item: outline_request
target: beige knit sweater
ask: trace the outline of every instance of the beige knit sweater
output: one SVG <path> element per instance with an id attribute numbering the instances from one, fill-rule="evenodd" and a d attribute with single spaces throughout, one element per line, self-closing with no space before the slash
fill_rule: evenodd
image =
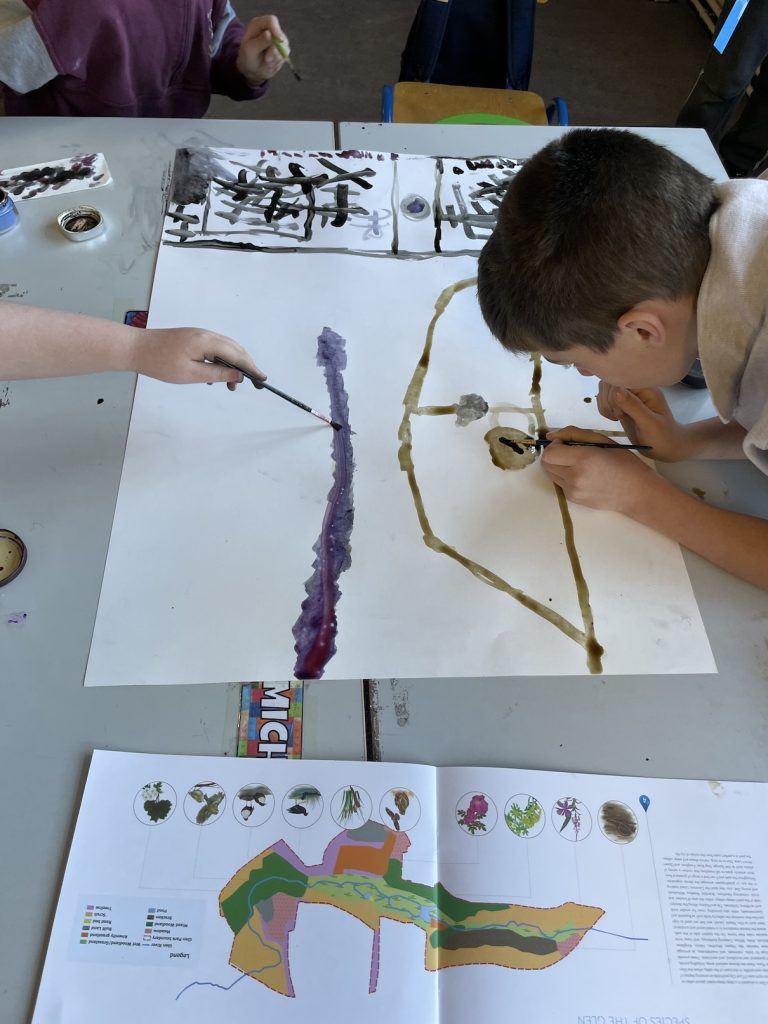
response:
<path id="1" fill-rule="evenodd" d="M 716 411 L 723 422 L 735 420 L 748 431 L 744 444 L 745 455 L 768 475 L 768 179 L 740 179 L 717 186 L 722 204 L 710 222 L 712 253 L 702 283 L 697 302 L 697 325 L 699 356 Z"/>

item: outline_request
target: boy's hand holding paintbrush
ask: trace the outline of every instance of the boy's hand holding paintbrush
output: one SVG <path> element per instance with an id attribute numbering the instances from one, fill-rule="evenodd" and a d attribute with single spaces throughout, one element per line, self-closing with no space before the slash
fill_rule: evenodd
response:
<path id="1" fill-rule="evenodd" d="M 569 426 L 548 434 L 549 445 L 542 450 L 541 465 L 552 481 L 560 486 L 569 500 L 595 508 L 618 511 L 630 516 L 637 500 L 644 495 L 654 479 L 660 479 L 648 464 L 624 446 L 597 432 Z"/>

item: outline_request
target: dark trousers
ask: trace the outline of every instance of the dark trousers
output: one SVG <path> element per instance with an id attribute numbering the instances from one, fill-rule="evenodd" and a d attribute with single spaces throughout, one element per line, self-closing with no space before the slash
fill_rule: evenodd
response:
<path id="1" fill-rule="evenodd" d="M 750 0 L 722 55 L 711 48 L 700 76 L 677 118 L 677 127 L 703 127 L 719 151 L 723 163 L 730 176 L 745 176 L 758 171 L 768 152 L 768 0 Z M 754 78 L 753 89 L 735 123 L 724 133 L 726 126 L 759 67 L 762 72 Z M 735 2 L 730 0 L 725 5 L 715 31 L 715 37 Z"/>

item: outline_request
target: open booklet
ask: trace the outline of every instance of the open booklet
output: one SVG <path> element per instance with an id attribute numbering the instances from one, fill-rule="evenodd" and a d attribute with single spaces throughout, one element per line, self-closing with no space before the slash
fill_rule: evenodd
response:
<path id="1" fill-rule="evenodd" d="M 98 752 L 94 753 L 53 926 L 33 1023 L 160 1020 L 165 1024 L 239 1020 L 302 1022 L 465 1022 L 471 1019 L 580 1024 L 722 1024 L 728 1020 L 764 1020 L 768 996 L 768 858 L 765 839 L 766 784 L 663 780 L 508 769 L 444 768 L 405 764 L 256 760 Z"/>

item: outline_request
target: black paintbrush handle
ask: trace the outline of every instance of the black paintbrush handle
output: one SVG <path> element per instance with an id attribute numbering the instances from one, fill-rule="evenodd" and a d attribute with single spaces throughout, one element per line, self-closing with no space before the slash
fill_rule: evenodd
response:
<path id="1" fill-rule="evenodd" d="M 317 415 L 316 411 L 309 406 L 297 399 L 261 380 L 257 382 L 251 375 L 249 378 L 256 387 L 268 390 L 305 411 L 312 413 L 313 415 Z"/>
<path id="2" fill-rule="evenodd" d="M 599 442 L 576 440 L 563 440 L 559 442 L 568 446 L 576 446 L 595 447 L 607 449 L 650 451 L 653 446 L 645 445 L 636 445 L 630 444 L 626 445 L 610 442 Z M 516 450 L 521 450 L 525 448 L 532 448 L 539 450 L 553 443 L 553 439 L 541 438 L 534 441 L 512 439 L 500 436 L 499 441 Z"/>
<path id="3" fill-rule="evenodd" d="M 595 447 L 607 449 L 618 448 L 624 450 L 650 451 L 653 446 L 647 445 L 624 444 L 609 442 L 598 442 L 575 440 L 562 440 L 560 443 L 570 446 L 578 446 Z M 538 446 L 543 447 L 553 442 L 549 439 L 542 439 L 542 443 Z"/>
<path id="4" fill-rule="evenodd" d="M 221 365 L 238 371 L 258 389 L 266 389 L 292 404 L 313 415 L 338 431 L 342 429 L 342 425 L 332 420 L 316 410 L 292 396 L 269 384 L 264 380 L 238 366 L 216 356 L 211 361 L 215 364 Z"/>

